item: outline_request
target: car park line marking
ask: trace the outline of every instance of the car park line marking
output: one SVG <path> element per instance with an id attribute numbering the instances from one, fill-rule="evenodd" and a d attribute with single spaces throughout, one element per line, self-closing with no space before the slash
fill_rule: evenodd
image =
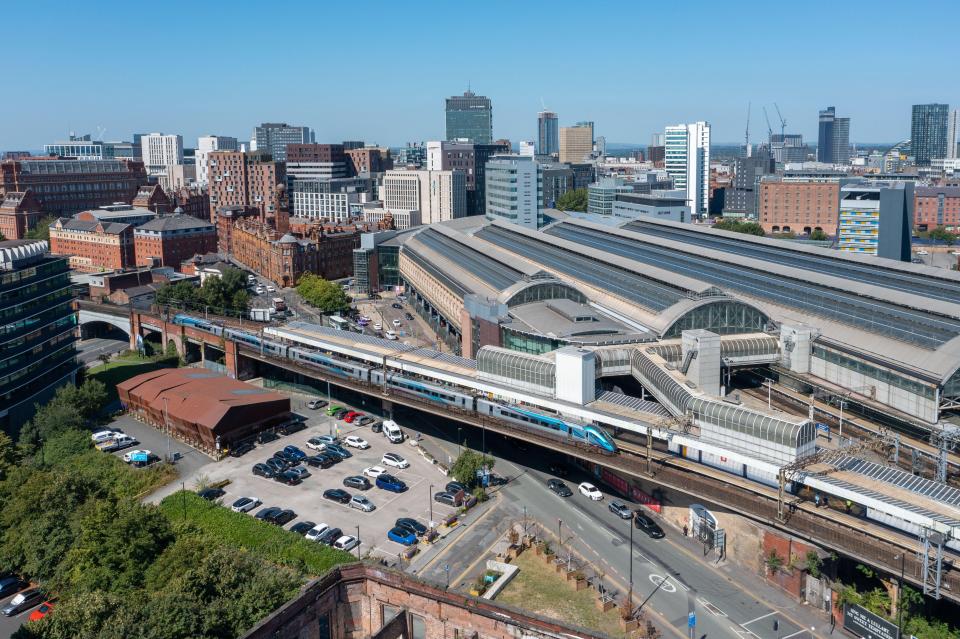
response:
<path id="1" fill-rule="evenodd" d="M 784 637 L 781 638 L 783 639 L 789 639 L 798 635 L 800 635 L 807 632 L 806 628 L 801 628 L 801 629 L 795 632 Z"/>
<path id="2" fill-rule="evenodd" d="M 755 618 L 749 621 L 742 623 L 741 626 L 745 627 L 763 619 L 777 614 L 777 610 L 775 610 L 768 613 Z"/>

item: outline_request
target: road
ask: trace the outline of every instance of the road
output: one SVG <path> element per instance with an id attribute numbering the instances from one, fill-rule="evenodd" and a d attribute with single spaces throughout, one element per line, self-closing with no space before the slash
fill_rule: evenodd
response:
<path id="1" fill-rule="evenodd" d="M 98 358 L 102 354 L 106 354 L 110 355 L 120 352 L 129 348 L 129 342 L 122 340 L 106 338 L 93 338 L 77 342 L 78 360 L 88 368 L 101 364 Z"/>
<path id="2" fill-rule="evenodd" d="M 26 621 L 33 610 L 41 604 L 37 604 L 37 606 L 32 607 L 12 617 L 7 617 L 0 614 L 0 639 L 5 639 L 11 636 Z M 0 600 L 0 608 L 4 607 L 12 600 L 15 595 L 11 595 Z"/>

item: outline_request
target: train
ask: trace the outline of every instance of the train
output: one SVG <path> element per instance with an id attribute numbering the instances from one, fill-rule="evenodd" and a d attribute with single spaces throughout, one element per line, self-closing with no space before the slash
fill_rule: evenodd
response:
<path id="1" fill-rule="evenodd" d="M 618 449 L 612 437 L 599 424 L 588 424 L 497 401 L 487 397 L 478 396 L 475 391 L 417 378 L 335 357 L 321 351 L 263 338 L 259 335 L 179 313 L 173 320 L 175 324 L 191 327 L 227 339 L 243 343 L 273 357 L 284 358 L 345 379 L 387 387 L 392 391 L 516 425 L 519 430 L 533 431 L 556 439 L 576 442 L 609 454 L 615 454 Z"/>

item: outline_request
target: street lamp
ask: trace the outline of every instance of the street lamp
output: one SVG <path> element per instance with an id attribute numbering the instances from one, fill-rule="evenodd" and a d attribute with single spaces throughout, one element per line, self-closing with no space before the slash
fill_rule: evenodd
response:
<path id="1" fill-rule="evenodd" d="M 446 574 L 446 589 L 449 590 L 449 586 L 450 580 L 449 578 L 450 574 L 450 567 L 449 563 L 445 563 L 444 566 L 444 570 Z"/>
<path id="2" fill-rule="evenodd" d="M 428 498 L 429 511 L 430 515 L 430 519 L 429 523 L 431 528 L 434 527 L 432 506 L 433 502 L 433 491 L 434 485 L 430 483 Z"/>
<path id="3" fill-rule="evenodd" d="M 458 457 L 461 453 L 461 443 L 462 441 L 461 436 L 461 432 L 462 428 L 458 427 L 457 431 L 458 433 Z"/>
<path id="4" fill-rule="evenodd" d="M 629 590 L 627 602 L 628 604 L 628 609 L 631 613 L 631 618 L 633 609 L 632 606 L 633 580 L 633 533 L 634 527 L 632 519 L 627 520 L 630 533 L 629 550 Z"/>
<path id="5" fill-rule="evenodd" d="M 562 547 L 562 542 L 563 544 L 562 535 L 562 520 L 558 518 L 558 552 Z"/>
<path id="6" fill-rule="evenodd" d="M 357 559 L 360 560 L 360 546 L 361 540 L 360 533 L 360 529 L 359 525 L 356 526 L 357 538 L 357 547 L 356 545 L 357 553 Z"/>

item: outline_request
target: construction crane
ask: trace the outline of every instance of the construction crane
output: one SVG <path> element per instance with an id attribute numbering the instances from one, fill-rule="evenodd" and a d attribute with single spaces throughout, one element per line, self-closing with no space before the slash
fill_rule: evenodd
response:
<path id="1" fill-rule="evenodd" d="M 744 157 L 750 157 L 751 155 L 749 128 L 750 122 L 751 104 L 752 103 L 748 102 L 748 107 L 746 123 L 745 138 Z"/>
<path id="2" fill-rule="evenodd" d="M 767 126 L 768 130 L 768 143 L 772 144 L 772 137 L 773 133 L 767 111 L 765 106 L 762 107 Z"/>
<path id="3" fill-rule="evenodd" d="M 779 119 L 781 123 L 781 143 L 784 143 L 784 139 L 786 124 L 787 126 L 787 121 L 783 118 L 778 106 L 777 103 L 774 103 L 777 113 Z"/>

